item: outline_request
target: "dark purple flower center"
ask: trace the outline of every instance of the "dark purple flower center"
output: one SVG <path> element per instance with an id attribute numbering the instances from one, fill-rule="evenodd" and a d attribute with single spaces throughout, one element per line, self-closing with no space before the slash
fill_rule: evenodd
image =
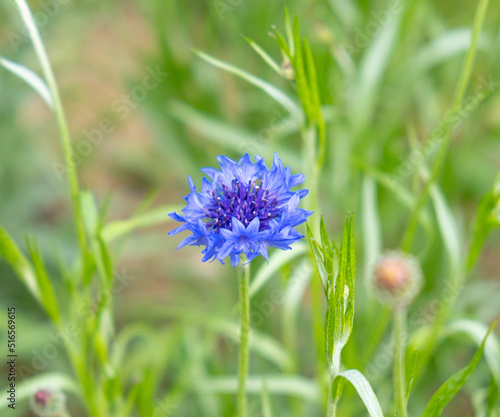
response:
<path id="1" fill-rule="evenodd" d="M 208 220 L 206 226 L 218 234 L 218 230 L 222 228 L 232 230 L 231 222 L 233 217 L 237 219 L 246 227 L 254 218 L 258 217 L 260 221 L 260 231 L 270 229 L 269 221 L 281 215 L 283 209 L 277 207 L 278 201 L 278 197 L 277 193 L 271 194 L 262 184 L 255 181 L 250 181 L 244 184 L 234 177 L 229 188 L 223 181 L 220 189 L 212 192 L 213 200 L 213 204 L 209 207 L 205 208 L 205 214 Z"/>

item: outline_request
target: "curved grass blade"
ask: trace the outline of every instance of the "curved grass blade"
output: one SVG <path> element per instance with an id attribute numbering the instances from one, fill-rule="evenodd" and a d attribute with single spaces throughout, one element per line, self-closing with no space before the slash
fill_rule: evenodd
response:
<path id="1" fill-rule="evenodd" d="M 302 112 L 296 103 L 281 90 L 269 83 L 237 67 L 212 57 L 204 52 L 194 49 L 193 52 L 205 61 L 218 68 L 233 74 L 255 86 L 263 91 L 276 101 L 282 105 L 287 111 L 298 119 L 302 119 Z"/>
<path id="2" fill-rule="evenodd" d="M 353 385 L 364 404 L 370 416 L 371 417 L 383 417 L 381 406 L 369 382 L 366 378 L 360 371 L 353 369 L 341 372 L 336 379 L 334 383 L 337 387 L 341 382 L 341 377 L 348 381 Z"/>
<path id="3" fill-rule="evenodd" d="M 0 63 L 4 68 L 24 81 L 34 89 L 40 96 L 48 106 L 52 109 L 54 108 L 54 104 L 52 95 L 48 87 L 41 77 L 33 71 L 23 65 L 14 62 L 4 57 L 0 56 Z"/>

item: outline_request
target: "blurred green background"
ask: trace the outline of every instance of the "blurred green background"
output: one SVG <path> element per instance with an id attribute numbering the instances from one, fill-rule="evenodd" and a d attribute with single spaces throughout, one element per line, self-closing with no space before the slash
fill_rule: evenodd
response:
<path id="1" fill-rule="evenodd" d="M 247 151 L 270 159 L 275 150 L 294 171 L 304 171 L 299 128 L 283 109 L 263 93 L 234 76 L 215 69 L 191 52 L 192 47 L 247 70 L 294 95 L 294 82 L 274 73 L 250 47 L 241 35 L 252 38 L 281 63 L 279 50 L 269 33 L 273 24 L 283 29 L 283 4 L 299 15 L 303 34 L 310 42 L 318 70 L 322 102 L 327 116 L 327 148 L 320 186 L 321 211 L 332 234 L 339 236 L 346 211 L 362 212 L 364 175 L 372 168 L 395 175 L 410 153 L 410 136 L 421 142 L 438 126 L 449 109 L 468 43 L 476 2 L 445 0 L 357 1 L 339 0 L 274 2 L 237 0 L 203 1 L 141 0 L 134 1 L 30 1 L 58 79 L 76 150 L 80 182 L 101 200 L 111 191 L 110 220 L 129 217 L 153 191 L 152 207 L 179 203 L 188 192 L 187 175 L 200 184 L 202 166 L 215 166 L 215 157 L 222 153 L 236 158 Z M 132 278 L 117 296 L 117 328 L 137 318 L 179 331 L 186 342 L 164 352 L 151 348 L 135 352 L 130 359 L 131 369 L 140 355 L 150 355 L 162 369 L 163 389 L 168 391 L 184 371 L 191 379 L 235 373 L 236 355 L 218 334 L 207 330 L 203 318 L 183 314 L 184 309 L 227 317 L 238 299 L 233 268 L 201 263 L 197 248 L 174 251 L 181 239 L 167 235 L 172 223 L 135 232 L 121 254 L 117 272 Z M 6 71 L 0 71 L 0 223 L 20 242 L 27 233 L 39 236 L 49 267 L 57 271 L 58 257 L 71 258 L 77 253 L 66 183 L 60 171 L 63 160 L 57 130 L 49 109 L 29 87 Z M 491 2 L 467 98 L 473 103 L 457 123 L 440 184 L 462 231 L 461 247 L 468 244 L 472 220 L 480 198 L 491 189 L 500 166 L 500 25 L 500 3 Z M 500 236 L 492 234 L 472 274 L 466 291 L 459 299 L 454 316 L 488 322 L 498 313 L 500 302 Z M 46 343 L 50 324 L 5 263 L 0 262 L 1 303 L 18 306 L 20 360 L 28 366 L 34 351 Z M 344 361 L 359 367 L 370 365 L 369 340 L 381 307 L 371 299 L 363 280 L 368 274 L 367 241 L 357 220 L 359 301 L 358 306 L 354 334 Z M 428 246 L 421 256 L 426 282 L 424 291 L 413 307 L 417 315 L 428 310 L 428 304 L 439 296 L 447 261 L 433 216 L 431 232 L 420 229 L 414 252 Z M 415 390 L 414 408 L 419 411 L 441 382 L 469 359 L 473 346 L 463 340 L 457 339 L 437 349 L 426 375 Z M 0 11 L 0 52 L 8 58 L 37 69 L 34 54 L 13 7 L 5 0 Z M 385 249 L 398 246 L 409 212 L 388 187 L 379 186 L 377 206 Z M 312 378 L 315 370 L 310 298 L 306 292 L 301 305 L 295 344 L 295 372 Z M 215 399 L 187 391 L 175 416 L 230 415 L 232 396 Z M 469 394 L 488 379 L 485 369 L 469 381 L 467 388 L 444 413 L 449 416 L 474 415 Z M 285 287 L 295 264 L 279 271 L 253 303 L 268 299 L 273 289 Z M 282 305 L 257 328 L 282 339 Z M 391 386 L 388 369 L 371 381 L 384 405 L 390 400 Z M 253 355 L 251 372 L 278 373 L 275 365 Z M 154 87 L 140 89 L 147 73 L 163 74 Z M 344 405 L 351 415 L 365 415 L 358 399 Z M 67 369 L 64 355 L 58 355 L 46 370 Z M 483 100 L 476 99 L 486 84 L 491 91 Z M 321 415 L 317 404 L 302 415 Z M 412 193 L 413 182 L 405 178 L 402 184 Z M 102 128 L 103 119 L 111 126 L 106 134 Z M 31 415 L 21 404 L 19 415 Z M 381 341 L 380 348 L 390 333 L 385 329 Z M 251 402 L 257 416 L 258 401 Z"/>

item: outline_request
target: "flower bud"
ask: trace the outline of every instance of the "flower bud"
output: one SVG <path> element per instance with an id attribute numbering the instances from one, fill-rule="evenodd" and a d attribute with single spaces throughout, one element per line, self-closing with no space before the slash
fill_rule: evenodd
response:
<path id="1" fill-rule="evenodd" d="M 61 390 L 52 388 L 43 388 L 45 389 L 40 389 L 31 397 L 31 409 L 37 416 L 44 417 L 57 417 L 66 412 L 66 398 Z"/>
<path id="2" fill-rule="evenodd" d="M 293 81 L 295 78 L 295 72 L 293 67 L 289 59 L 285 59 L 281 64 L 281 68 L 282 74 L 285 79 Z"/>
<path id="3" fill-rule="evenodd" d="M 411 303 L 420 290 L 422 283 L 422 275 L 419 263 L 413 256 L 398 252 L 393 251 L 383 255 L 379 259 L 374 269 L 373 280 L 373 286 L 381 302 L 388 303 L 396 307 L 404 307 Z"/>

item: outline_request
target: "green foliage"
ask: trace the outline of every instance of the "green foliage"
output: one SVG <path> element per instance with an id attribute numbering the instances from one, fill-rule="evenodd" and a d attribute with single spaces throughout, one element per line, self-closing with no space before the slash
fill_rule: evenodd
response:
<path id="1" fill-rule="evenodd" d="M 1 83 L 0 222 L 0 279 L 2 304 L 20 306 L 20 365 L 33 368 L 20 378 L 17 396 L 21 415 L 26 415 L 29 399 L 41 385 L 56 385 L 67 393 L 73 416 L 126 416 L 234 416 L 236 350 L 239 343 L 234 280 L 229 268 L 202 264 L 191 252 L 176 253 L 177 238 L 168 238 L 169 212 L 180 210 L 176 204 L 185 192 L 185 179 L 220 154 L 258 153 L 267 159 L 276 151 L 293 170 L 306 173 L 307 208 L 315 212 L 306 228 L 308 243 L 295 244 L 292 251 L 272 251 L 269 263 L 252 261 L 251 302 L 249 413 L 267 416 L 381 416 L 393 413 L 390 370 L 393 361 L 387 329 L 391 321 L 388 308 L 375 302 L 363 280 L 357 279 L 353 218 L 348 215 L 339 247 L 334 242 L 347 211 L 360 212 L 357 255 L 365 280 L 371 277 L 374 262 L 385 248 L 416 253 L 424 271 L 425 286 L 408 313 L 408 333 L 400 342 L 407 347 L 405 400 L 411 414 L 440 415 L 445 406 L 454 417 L 463 412 L 453 399 L 466 382 L 477 416 L 498 414 L 500 377 L 498 338 L 484 324 L 499 312 L 498 241 L 493 231 L 499 227 L 498 124 L 498 6 L 486 0 L 456 6 L 452 1 L 377 2 L 327 1 L 314 3 L 291 0 L 286 8 L 271 2 L 127 2 L 71 2 L 50 16 L 42 5 L 20 1 L 2 4 Z M 121 119 L 109 105 L 142 86 L 146 67 L 168 71 L 169 77 L 130 108 L 128 117 Z M 428 389 L 444 376 L 452 374 L 463 350 L 471 342 L 479 347 L 471 362 L 442 385 L 432 398 Z M 113 132 L 96 145 L 86 138 L 108 116 L 115 122 Z M 71 199 L 61 198 L 62 179 L 52 173 L 51 163 L 64 159 Z M 44 367 L 34 369 L 33 362 L 53 342 L 59 354 Z M 92 143 L 92 154 L 78 159 L 81 145 Z M 55 146 L 54 114 L 62 141 L 62 151 Z M 94 36 L 95 21 L 106 18 L 106 29 Z M 69 221 L 67 202 L 71 202 L 74 222 Z M 149 189 L 158 189 L 154 207 Z M 116 65 L 107 65 L 112 50 Z M 472 230 L 468 243 L 462 231 Z M 60 95 L 54 72 L 62 82 Z M 483 352 L 486 365 L 477 366 Z M 80 181 L 93 190 L 81 190 Z M 133 268 L 133 277 L 121 272 Z"/>
<path id="2" fill-rule="evenodd" d="M 340 386 L 342 378 L 348 381 L 353 385 L 364 404 L 370 416 L 371 417 L 383 417 L 381 406 L 369 382 L 363 374 L 356 370 L 347 370 L 340 373 L 335 380 L 333 392 L 336 392 Z"/>
<path id="3" fill-rule="evenodd" d="M 348 340 L 352 332 L 354 319 L 354 283 L 356 272 L 355 243 L 354 243 L 353 220 L 352 215 L 349 215 L 346 220 L 344 228 L 342 243 L 338 257 L 338 270 L 334 280 L 330 280 L 326 289 L 327 295 L 327 311 L 325 321 L 325 332 L 326 350 L 327 358 L 331 367 L 333 367 L 334 375 L 338 371 L 341 352 Z M 335 272 L 335 261 L 336 253 L 330 244 L 323 222 L 322 227 L 322 234 L 323 248 L 325 252 L 325 258 L 328 258 L 328 263 L 332 262 L 332 277 Z"/>
<path id="4" fill-rule="evenodd" d="M 476 368 L 484 350 L 486 341 L 488 337 L 496 326 L 497 322 L 496 320 L 490 327 L 485 336 L 480 346 L 467 366 L 454 374 L 438 389 L 429 402 L 423 413 L 422 417 L 439 417 L 441 414 L 444 408 L 459 391 Z"/>

